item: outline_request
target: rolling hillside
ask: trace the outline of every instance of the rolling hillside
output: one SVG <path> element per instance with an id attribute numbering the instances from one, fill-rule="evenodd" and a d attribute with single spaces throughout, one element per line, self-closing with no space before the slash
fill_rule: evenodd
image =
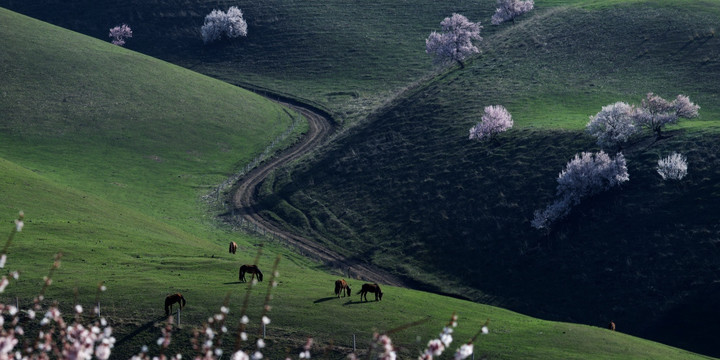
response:
<path id="1" fill-rule="evenodd" d="M 600 324 L 612 318 L 631 333 L 719 356 L 709 333 L 720 318 L 717 309 L 719 237 L 716 214 L 720 213 L 718 127 L 719 40 L 715 34 L 720 6 L 703 2 L 703 12 L 671 1 L 645 4 L 540 9 L 515 24 L 508 24 L 484 39 L 484 53 L 465 65 L 414 89 L 342 137 L 318 159 L 276 174 L 274 182 L 263 187 L 268 216 L 284 218 L 286 225 L 323 239 L 330 246 L 425 284 L 422 289 L 458 295 L 548 319 Z M 648 91 L 667 97 L 685 93 L 701 106 L 701 117 L 672 128 L 669 136 L 655 143 L 648 133 L 625 148 L 631 182 L 615 190 L 586 200 L 548 235 L 529 227 L 534 211 L 549 205 L 555 193 L 557 175 L 576 152 L 600 150 L 583 130 L 585 124 L 602 106 L 619 100 L 638 104 Z M 489 144 L 468 141 L 468 129 L 478 121 L 484 106 L 503 103 L 513 115 L 516 127 Z M 675 151 L 688 155 L 689 177 L 677 183 L 663 182 L 654 169 L 658 158 Z"/>
<path id="2" fill-rule="evenodd" d="M 367 340 L 374 331 L 390 329 L 429 315 L 431 321 L 394 337 L 403 357 L 414 356 L 439 330 L 451 312 L 458 311 L 461 320 L 455 336 L 458 342 L 470 337 L 490 317 L 492 333 L 477 344 L 478 353 L 491 358 L 576 358 L 705 358 L 688 352 L 622 334 L 631 327 L 621 322 L 619 334 L 590 326 L 540 320 L 484 305 L 411 290 L 388 288 L 382 303 L 362 303 L 332 298 L 330 285 L 337 276 L 323 272 L 323 267 L 298 256 L 281 245 L 231 231 L 214 221 L 201 197 L 259 153 L 298 116 L 242 90 L 171 65 L 0 9 L 1 69 L 0 106 L 3 110 L 0 133 L 1 214 L 11 220 L 19 208 L 26 211 L 27 225 L 11 249 L 7 268 L 24 270 L 20 281 L 2 295 L 28 298 L 36 292 L 56 250 L 65 251 L 64 262 L 47 297 L 69 303 L 77 289 L 78 301 L 91 304 L 97 282 L 103 279 L 110 289 L 102 296 L 103 310 L 116 328 L 119 340 L 116 356 L 123 359 L 156 340 L 162 315 L 160 300 L 168 292 L 181 291 L 189 298 L 178 343 L 222 304 L 223 297 L 229 294 L 232 308 L 229 324 L 239 323 L 239 305 L 247 290 L 236 282 L 237 265 L 252 261 L 259 243 L 266 243 L 259 263 L 267 268 L 277 254 L 282 254 L 280 286 L 275 291 L 269 340 L 274 357 L 297 353 L 308 335 L 316 338 L 316 353 L 344 358 L 351 334 Z M 391 125 L 405 111 L 416 111 L 410 104 L 425 93 L 424 87 L 411 97 L 394 103 L 367 124 Z M 588 141 L 572 131 L 526 129 L 526 137 L 546 146 L 546 135 L 564 141 L 569 135 L 578 146 Z M 321 99 L 330 86 L 321 84 L 309 92 L 312 99 L 334 109 L 342 101 Z M 254 321 L 259 317 L 264 289 L 251 292 L 250 315 Z M 546 197 L 533 203 L 540 204 L 552 195 L 552 176 L 558 170 L 547 168 L 543 189 Z M 82 26 L 82 21 L 67 14 L 82 14 L 86 20 L 99 18 L 72 6 L 63 15 Z M 236 258 L 226 253 L 227 240 L 239 241 L 242 251 Z M 362 126 L 337 143 L 341 148 L 356 135 L 371 128 Z M 287 84 L 289 93 L 302 96 L 301 81 Z M 279 194 L 287 195 L 290 189 L 277 174 Z M 568 245 L 555 240 L 556 247 L 544 245 L 534 255 Z M 382 87 L 384 67 L 368 91 Z M 309 192 L 327 185 L 315 178 Z M 488 265 L 499 259 L 498 253 L 485 255 Z M 51 5 L 64 5 L 48 0 L 45 15 L 54 13 Z M 456 132 L 465 137 L 466 126 L 457 124 Z M 352 210 L 358 221 L 369 215 Z M 432 284 L 424 275 L 418 272 L 417 280 Z M 321 224 L 325 214 L 318 212 L 318 220 L 313 225 Z M 202 10 L 187 10 L 197 19 Z M 303 179 L 302 168 L 291 175 Z M 690 94 L 706 109 L 698 94 Z M 270 80 L 257 85 L 272 88 Z M 186 346 L 170 349 L 192 352 Z M 394 260 L 378 259 L 383 266 Z M 704 132 L 692 132 L 702 139 Z M 226 341 L 227 352 L 233 341 Z M 454 76 L 444 77 L 438 85 Z M 570 153 L 571 143 L 563 151 Z"/>
<path id="3" fill-rule="evenodd" d="M 28 2 L 23 0 L 0 0 L 0 6 L 107 41 L 108 29 L 121 23 L 127 23 L 133 30 L 133 38 L 128 41 L 126 47 L 236 84 L 267 89 L 299 98 L 330 111 L 340 120 L 360 119 L 408 84 L 425 76 L 431 68 L 431 58 L 424 53 L 424 41 L 430 31 L 439 29 L 440 20 L 454 12 L 461 12 L 472 19 L 487 22 L 494 10 L 494 0 L 446 3 L 429 0 L 387 0 L 368 2 L 285 0 L 252 1 L 130 0 L 122 2 L 89 0 Z M 204 46 L 199 31 L 206 14 L 215 9 L 227 10 L 229 6 L 239 6 L 248 22 L 248 37 Z"/>

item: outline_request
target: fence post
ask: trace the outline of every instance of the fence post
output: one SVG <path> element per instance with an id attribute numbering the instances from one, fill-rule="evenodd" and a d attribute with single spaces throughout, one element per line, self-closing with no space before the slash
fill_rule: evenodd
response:
<path id="1" fill-rule="evenodd" d="M 356 351 L 356 336 L 357 335 L 353 334 L 353 353 L 357 352 Z"/>
<path id="2" fill-rule="evenodd" d="M 263 339 L 265 339 L 266 335 L 266 325 L 263 321 Z"/>
<path id="3" fill-rule="evenodd" d="M 97 316 L 99 317 L 101 316 L 100 307 L 100 303 L 98 300 L 97 305 Z"/>
<path id="4" fill-rule="evenodd" d="M 179 307 L 178 305 L 177 314 L 177 318 L 176 322 L 178 327 L 180 326 L 180 312 L 181 312 Z"/>
<path id="5" fill-rule="evenodd" d="M 20 309 L 19 306 L 19 299 L 20 298 L 16 297 L 16 309 L 20 310 L 18 309 Z"/>

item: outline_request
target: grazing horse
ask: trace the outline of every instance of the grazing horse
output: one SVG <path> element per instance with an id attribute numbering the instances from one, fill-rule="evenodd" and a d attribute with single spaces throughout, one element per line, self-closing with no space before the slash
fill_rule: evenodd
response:
<path id="1" fill-rule="evenodd" d="M 348 284 L 344 279 L 339 279 L 335 281 L 335 293 L 339 298 L 341 292 L 343 293 L 343 297 L 352 295 L 351 294 L 351 289 Z"/>
<path id="2" fill-rule="evenodd" d="M 245 276 L 246 272 L 251 274 L 251 281 L 255 275 L 260 283 L 263 279 L 263 275 L 262 273 L 257 266 L 258 265 L 243 265 L 240 267 L 239 274 L 239 280 L 243 282 L 246 282 Z"/>
<path id="3" fill-rule="evenodd" d="M 611 322 L 608 325 L 608 329 L 612 331 L 615 331 L 616 330 L 616 326 L 614 322 L 613 321 L 609 321 Z"/>
<path id="4" fill-rule="evenodd" d="M 186 301 L 182 294 L 178 293 L 170 295 L 165 298 L 165 310 L 166 316 L 169 316 L 172 311 L 172 308 L 173 304 L 178 303 L 178 304 L 181 310 L 186 304 Z"/>
<path id="5" fill-rule="evenodd" d="M 367 301 L 367 293 L 370 292 L 375 294 L 375 300 L 378 301 L 382 299 L 383 294 L 378 284 L 376 283 L 372 283 L 374 284 L 365 283 L 367 284 L 363 284 L 360 292 L 361 300 L 362 300 L 364 296 L 365 301 Z"/>
<path id="6" fill-rule="evenodd" d="M 235 254 L 237 250 L 237 246 L 238 247 L 236 243 L 231 241 L 229 247 L 229 253 Z"/>

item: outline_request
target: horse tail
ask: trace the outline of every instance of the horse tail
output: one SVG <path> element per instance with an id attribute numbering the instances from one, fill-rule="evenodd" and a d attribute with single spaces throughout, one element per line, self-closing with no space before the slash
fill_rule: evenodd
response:
<path id="1" fill-rule="evenodd" d="M 181 302 L 182 300 L 181 309 L 186 305 L 186 301 L 184 297 L 181 294 L 180 297 Z"/>

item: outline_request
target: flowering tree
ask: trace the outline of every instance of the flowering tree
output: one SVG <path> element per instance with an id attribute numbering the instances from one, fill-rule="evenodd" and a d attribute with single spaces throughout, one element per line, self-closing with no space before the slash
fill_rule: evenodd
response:
<path id="1" fill-rule="evenodd" d="M 601 151 L 597 153 L 584 152 L 580 155 L 576 154 L 574 158 L 568 162 L 565 169 L 558 175 L 557 199 L 543 211 L 536 210 L 531 225 L 538 229 L 549 228 L 552 223 L 568 214 L 572 206 L 578 205 L 583 198 L 602 192 L 629 180 L 626 161 L 622 153 L 618 153 L 612 160 L 605 152 Z"/>
<path id="2" fill-rule="evenodd" d="M 485 106 L 484 113 L 481 118 L 481 121 L 469 130 L 469 139 L 474 139 L 481 140 L 491 138 L 496 134 L 503 132 L 509 129 L 513 126 L 513 121 L 510 113 L 501 105 Z"/>
<path id="3" fill-rule="evenodd" d="M 491 21 L 493 25 L 498 25 L 506 21 L 512 20 L 514 22 L 515 17 L 519 16 L 533 9 L 534 5 L 534 0 L 497 0 L 497 6 L 496 13 L 492 16 Z"/>
<path id="4" fill-rule="evenodd" d="M 205 17 L 204 24 L 201 28 L 201 33 L 204 43 L 209 43 L 218 40 L 224 36 L 231 39 L 241 36 L 247 36 L 247 24 L 243 17 L 243 13 L 239 8 L 232 6 L 225 12 L 218 10 L 214 10 Z"/>
<path id="5" fill-rule="evenodd" d="M 686 157 L 680 154 L 674 152 L 666 158 L 662 158 L 658 160 L 657 172 L 659 173 L 664 180 L 668 179 L 675 180 L 679 180 L 687 175 L 687 161 Z"/>
<path id="6" fill-rule="evenodd" d="M 597 144 L 603 147 L 614 147 L 628 141 L 639 130 L 634 121 L 634 107 L 623 102 L 615 102 L 617 103 L 602 107 L 602 110 L 594 116 L 591 116 L 586 128 L 587 133 L 597 138 Z"/>
<path id="7" fill-rule="evenodd" d="M 661 138 L 661 130 L 668 124 L 674 124 L 678 122 L 679 118 L 684 118 L 688 119 L 697 117 L 699 107 L 690 101 L 688 97 L 684 95 L 678 95 L 674 101 L 670 102 L 652 93 L 648 93 L 645 99 L 642 100 L 641 106 L 634 116 L 636 123 L 640 126 L 649 128 L 656 134 L 656 138 Z"/>
<path id="8" fill-rule="evenodd" d="M 125 24 L 120 25 L 110 29 L 109 35 L 112 39 L 112 43 L 119 46 L 124 46 L 126 38 L 132 38 L 132 31 L 130 27 Z"/>
<path id="9" fill-rule="evenodd" d="M 479 34 L 482 27 L 479 22 L 477 23 L 470 22 L 465 16 L 456 13 L 449 17 L 445 18 L 441 23 L 442 29 L 442 33 L 433 31 L 426 40 L 426 53 L 433 55 L 436 63 L 442 63 L 457 62 L 462 67 L 464 67 L 463 61 L 469 56 L 475 53 L 479 53 L 479 49 L 473 45 L 472 40 L 477 40 L 481 42 L 482 38 Z"/>

